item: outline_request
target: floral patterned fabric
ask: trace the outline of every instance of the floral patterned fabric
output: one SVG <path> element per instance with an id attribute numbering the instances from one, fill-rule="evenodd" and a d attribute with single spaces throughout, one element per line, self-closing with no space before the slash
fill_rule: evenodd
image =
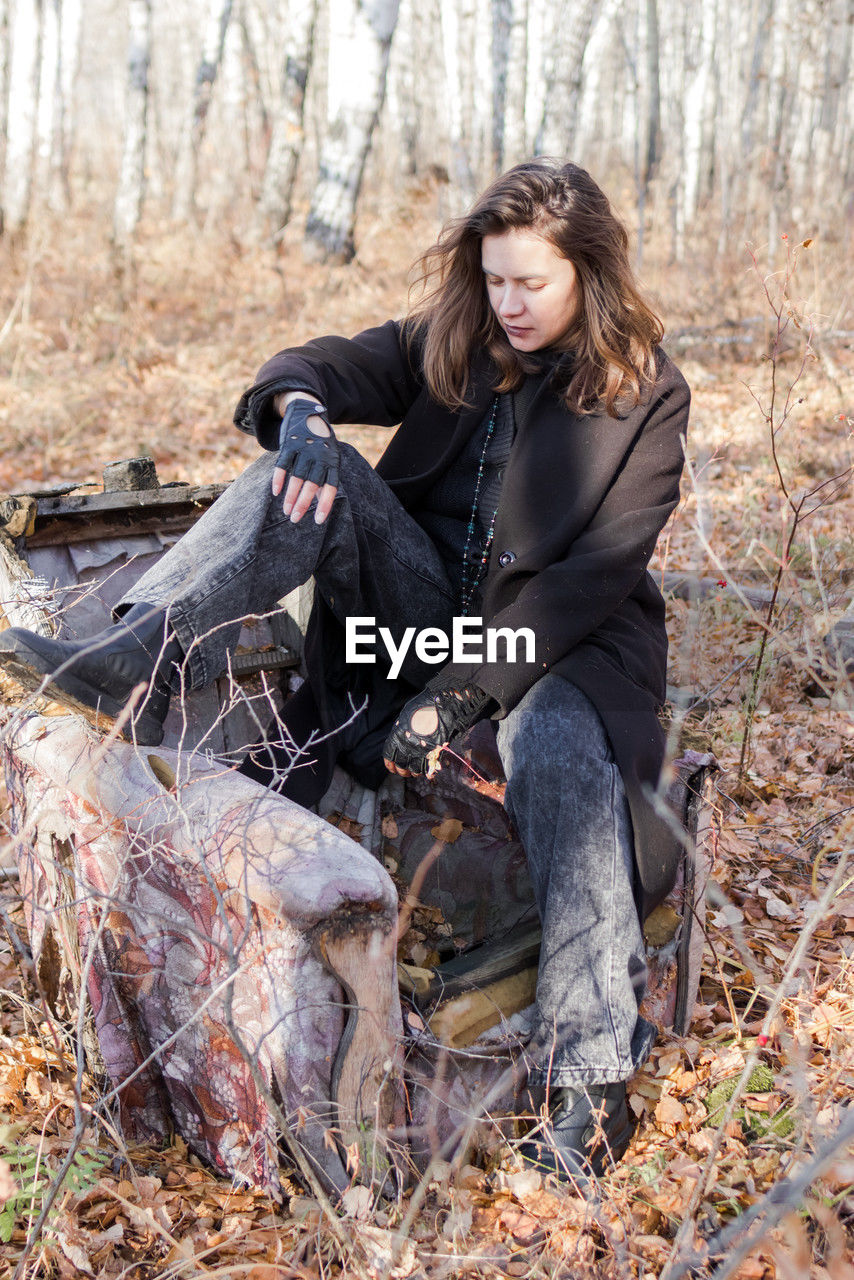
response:
<path id="1" fill-rule="evenodd" d="M 76 1018 L 79 992 L 85 986 L 93 1016 L 82 1025 L 90 1064 L 100 1060 L 126 1136 L 138 1140 L 162 1139 L 177 1131 L 199 1155 L 229 1176 L 279 1194 L 279 1114 L 326 1185 L 347 1186 L 335 1097 L 354 1001 L 326 962 L 322 938 L 347 934 L 366 949 L 368 980 L 381 998 L 383 1024 L 371 1038 L 383 1060 L 401 1043 L 406 1048 L 408 1127 L 393 1134 L 422 1166 L 432 1155 L 448 1156 L 471 1132 L 485 1102 L 496 1117 L 537 1104 L 524 1090 L 526 1018 L 516 1014 L 462 1053 L 445 1051 L 416 1022 L 403 1027 L 395 980 L 397 893 L 377 858 L 331 824 L 209 760 L 159 748 L 156 755 L 124 743 L 103 743 L 80 719 L 30 717 L 6 743 L 7 776 L 32 951 L 46 994 L 60 1012 Z M 419 900 L 439 909 L 457 946 L 499 940 L 509 925 L 536 918 L 524 854 L 500 803 L 502 788 L 450 761 L 434 782 L 408 780 L 400 806 L 374 823 L 376 850 L 407 884 L 436 843 L 436 820 L 452 817 L 462 824 L 420 884 Z M 677 922 L 650 955 L 651 983 L 644 1012 L 664 1025 L 672 1022 L 678 999 L 694 1003 L 702 942 L 701 895 L 708 831 L 702 828 L 700 858 L 690 858 L 691 884 L 681 878 L 662 913 Z M 677 815 L 695 828 L 703 813 L 697 786 L 712 759 L 693 755 L 680 762 L 670 800 Z M 477 726 L 464 753 L 483 778 L 497 775 L 488 737 Z M 685 908 L 696 924 L 690 939 L 684 929 Z"/>
<path id="2" fill-rule="evenodd" d="M 154 758 L 124 743 L 105 746 L 77 719 L 29 720 L 7 753 L 23 894 L 34 957 L 67 1012 L 76 1010 L 76 993 L 85 983 L 101 1060 L 117 1096 L 123 1130 L 133 1140 L 165 1138 L 174 1130 L 223 1173 L 278 1193 L 278 1129 L 268 1101 L 274 1094 L 312 1164 L 335 1186 L 349 1181 L 330 1133 L 332 1072 L 345 1024 L 343 991 L 315 954 L 315 932 L 330 921 L 368 910 L 389 935 L 386 981 L 393 984 L 396 895 L 389 877 L 377 861 L 329 824 L 236 774 L 164 751 Z M 385 1030 L 391 1044 L 401 1039 L 400 1012 L 395 996 Z M 179 775 L 167 791 L 152 771 L 150 761 Z"/>

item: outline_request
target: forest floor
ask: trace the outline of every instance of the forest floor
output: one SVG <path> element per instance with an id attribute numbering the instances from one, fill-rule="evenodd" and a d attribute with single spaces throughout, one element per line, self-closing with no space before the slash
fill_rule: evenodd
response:
<path id="1" fill-rule="evenodd" d="M 596 1204 L 547 1186 L 494 1153 L 486 1168 L 437 1166 L 406 1244 L 395 1237 L 409 1196 L 367 1208 L 357 1196 L 345 1221 L 351 1248 L 343 1250 L 316 1203 L 291 1179 L 282 1205 L 215 1177 L 177 1139 L 166 1149 L 134 1148 L 129 1169 L 93 1125 L 47 1230 L 31 1253 L 29 1275 L 129 1277 L 216 1275 L 264 1280 L 337 1275 L 642 1277 L 845 1278 L 854 1274 L 854 1146 L 815 1162 L 847 1117 L 854 1081 L 854 755 L 851 686 L 830 670 L 815 676 L 824 634 L 852 602 L 854 526 L 850 472 L 854 450 L 854 318 L 841 292 L 849 275 L 813 244 L 802 251 L 789 294 L 817 318 L 812 348 L 805 350 L 810 328 L 790 314 L 776 360 L 770 360 L 776 321 L 747 257 L 667 268 L 650 260 L 646 271 L 669 323 L 671 349 L 693 388 L 694 404 L 683 500 L 660 542 L 653 568 L 710 577 L 717 586 L 700 600 L 668 599 L 673 684 L 698 700 L 680 727 L 682 741 L 715 751 L 720 839 L 713 874 L 700 996 L 686 1037 L 663 1036 L 629 1090 L 639 1125 L 627 1157 L 603 1181 Z M 132 277 L 118 278 L 85 218 L 16 250 L 0 245 L 0 491 L 29 492 L 72 481 L 98 486 L 106 462 L 149 452 L 163 481 L 213 482 L 231 479 L 257 452 L 229 421 L 238 394 L 272 351 L 321 332 L 350 332 L 402 312 L 411 250 L 433 234 L 429 190 L 416 214 L 412 198 L 363 226 L 358 259 L 348 268 L 309 267 L 286 238 L 278 252 L 245 249 L 232 240 L 147 228 Z M 0 1144 L 25 1190 L 11 1188 L 0 1163 L 0 1277 L 12 1276 L 46 1187 L 68 1147 L 73 1125 L 71 1039 L 51 1028 L 9 945 L 0 954 Z M 737 1079 L 749 1058 L 755 1064 L 733 1116 L 709 1124 L 709 1095 L 723 1081 Z M 772 591 L 793 516 L 780 476 L 796 505 L 807 494 L 774 604 L 750 604 L 743 590 Z M 382 430 L 354 427 L 340 431 L 374 462 L 383 447 Z M 753 397 L 768 405 L 776 376 L 776 468 L 769 424 Z M 753 1234 L 726 1235 L 740 1215 Z M 789 420 L 779 416 L 794 381 Z"/>

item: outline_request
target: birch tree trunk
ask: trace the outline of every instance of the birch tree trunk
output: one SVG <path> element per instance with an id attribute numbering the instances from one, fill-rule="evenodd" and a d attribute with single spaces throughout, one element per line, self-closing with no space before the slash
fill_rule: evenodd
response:
<path id="1" fill-rule="evenodd" d="M 767 97 L 764 83 L 767 77 L 767 56 L 774 0 L 753 0 L 749 14 L 749 32 L 742 65 L 735 74 L 739 75 L 742 98 L 739 121 L 736 128 L 737 145 L 731 145 L 730 169 L 733 173 L 732 216 L 742 241 L 756 233 L 748 226 L 748 218 L 737 214 L 749 215 L 760 206 L 767 178 L 763 154 Z"/>
<path id="2" fill-rule="evenodd" d="M 548 54 L 548 60 L 544 76 L 546 87 L 544 109 L 536 144 L 536 151 L 559 156 L 572 156 L 574 152 L 578 120 L 578 111 L 582 80 L 582 65 L 593 23 L 601 7 L 601 0 L 575 0 L 572 4 L 566 1 L 559 10 Z"/>
<path id="3" fill-rule="evenodd" d="M 492 159 L 494 171 L 499 172 L 504 168 L 505 144 L 505 121 L 510 60 L 510 42 L 513 17 L 513 0 L 491 0 L 492 28 Z"/>
<path id="4" fill-rule="evenodd" d="M 687 92 L 685 104 L 685 155 L 681 218 L 683 227 L 692 221 L 698 208 L 705 175 L 711 166 L 707 147 L 711 132 L 710 124 L 715 119 L 715 72 L 717 0 L 706 0 L 702 10 L 702 28 L 696 68 Z"/>
<path id="5" fill-rule="evenodd" d="M 660 73 L 660 44 L 657 0 L 645 0 L 644 25 L 645 79 L 644 87 L 644 111 L 639 115 L 636 151 L 637 236 L 636 254 L 638 269 L 642 267 L 644 248 L 646 208 L 651 183 L 656 173 L 659 159 L 661 130 Z"/>
<path id="6" fill-rule="evenodd" d="M 283 55 L 281 78 L 281 95 L 274 116 L 269 150 L 258 211 L 258 228 L 274 234 L 280 231 L 290 220 L 295 179 L 304 141 L 304 118 L 306 86 L 312 65 L 318 6 L 317 0 L 294 0 L 288 10 L 288 33 Z"/>
<path id="7" fill-rule="evenodd" d="M 770 198 L 768 206 L 768 244 L 775 247 L 779 230 L 779 204 L 785 181 L 785 160 L 782 150 L 784 123 L 790 92 L 788 82 L 790 73 L 788 48 L 790 40 L 790 16 L 788 0 L 777 0 L 772 9 L 771 67 L 768 77 L 768 99 L 766 136 L 767 162 L 765 178 L 767 191 Z"/>
<path id="8" fill-rule="evenodd" d="M 62 211 L 67 207 L 69 199 L 68 161 L 69 157 L 68 132 L 73 73 L 76 66 L 80 10 L 79 0 L 43 0 L 43 30 L 41 56 L 38 120 L 38 156 L 35 181 L 37 192 L 41 193 L 48 206 L 56 211 Z"/>
<path id="9" fill-rule="evenodd" d="M 504 122 L 502 167 L 517 163 L 526 158 L 529 150 L 527 139 L 527 114 L 530 12 L 529 0 L 512 0 L 511 23 L 509 37 L 509 56 L 506 93 L 504 107 Z"/>
<path id="10" fill-rule="evenodd" d="M 151 50 L 152 7 L 151 0 L 129 0 L 129 37 L 127 101 L 123 147 L 119 180 L 114 209 L 114 237 L 117 248 L 124 250 L 129 246 L 140 218 L 145 194 L 146 178 L 145 168 L 149 101 L 149 75 Z"/>
<path id="11" fill-rule="evenodd" d="M 447 181 L 447 123 L 444 111 L 435 111 L 436 104 L 444 105 L 446 98 L 444 83 L 445 71 L 442 53 L 442 0 L 402 0 L 395 32 L 383 118 L 387 125 L 383 138 L 383 169 L 395 175 L 404 174 L 412 179 L 424 171 L 434 178 L 444 174 Z M 425 60 L 424 51 L 436 50 L 436 55 Z M 430 121 L 430 129 L 424 129 L 425 119 Z"/>
<path id="12" fill-rule="evenodd" d="M 179 219 L 187 219 L 194 209 L 201 148 L 205 137 L 207 118 L 212 94 L 222 60 L 224 46 L 233 7 L 233 0 L 211 0 L 208 11 L 197 69 L 188 122 L 183 134 L 173 201 L 173 216 Z"/>
<path id="13" fill-rule="evenodd" d="M 75 123 L 74 108 L 75 87 L 79 70 L 82 21 L 82 0 L 59 0 L 60 17 L 59 28 L 59 43 L 55 82 L 55 103 L 51 163 L 50 197 L 52 206 L 61 210 L 67 209 L 71 202 L 70 170 Z"/>
<path id="14" fill-rule="evenodd" d="M 850 191 L 854 172 L 854 70 L 852 66 L 852 41 L 854 26 L 850 18 L 850 0 L 838 0 L 833 17 L 826 58 L 825 87 L 822 108 L 821 133 L 827 135 L 826 145 L 828 157 L 827 171 L 829 184 L 833 193 L 840 196 Z M 837 166 L 829 163 L 834 156 L 841 162 Z"/>
<path id="15" fill-rule="evenodd" d="M 528 37 L 529 8 L 528 0 L 491 0 L 492 30 L 491 50 L 492 54 L 492 167 L 494 172 L 499 172 L 509 165 L 523 159 L 527 151 L 525 111 L 527 91 Z"/>
<path id="16" fill-rule="evenodd" d="M 584 51 L 584 68 L 576 110 L 572 153 L 570 158 L 589 163 L 596 159 L 603 164 L 612 129 L 616 94 L 605 89 L 604 85 L 611 85 L 622 79 L 623 49 L 619 47 L 617 24 L 623 21 L 623 9 L 620 0 L 606 0 L 598 9 L 591 23 L 589 36 Z M 541 117 L 545 118 L 545 101 Z"/>
<path id="17" fill-rule="evenodd" d="M 384 97 L 391 41 L 397 20 L 400 0 L 332 0 L 329 19 L 334 36 L 329 48 L 328 131 L 320 156 L 319 176 L 315 186 L 305 230 L 304 250 L 309 259 L 349 261 L 356 251 L 353 238 L 356 208 L 366 161 Z"/>
<path id="18" fill-rule="evenodd" d="M 805 3 L 801 0 L 798 15 L 798 24 L 801 29 L 794 37 L 798 46 L 798 57 L 795 92 L 797 105 L 791 137 L 788 178 L 796 198 L 807 198 L 808 206 L 812 205 L 810 186 L 815 190 L 819 174 L 816 169 L 815 141 L 821 116 L 820 92 L 823 87 L 819 63 L 820 55 L 814 44 L 822 35 L 820 19 L 814 3 Z"/>
<path id="19" fill-rule="evenodd" d="M 29 215 L 32 198 L 38 134 L 39 96 L 43 21 L 42 0 L 14 0 L 11 25 L 11 52 L 8 77 L 9 87 L 5 161 L 2 196 L 3 224 L 5 232 L 16 234 L 24 229 Z"/>
<path id="20" fill-rule="evenodd" d="M 3 180 L 5 171 L 6 145 L 7 141 L 9 98 L 9 77 L 11 53 L 11 0 L 0 0 L 0 237 L 4 231 L 3 212 Z"/>
<path id="21" fill-rule="evenodd" d="M 474 187 L 473 169 L 466 135 L 467 119 L 463 107 L 462 87 L 464 79 L 464 72 L 460 55 L 462 20 L 456 5 L 447 1 L 440 7 L 442 40 L 446 76 L 445 101 L 447 111 L 450 152 L 449 170 L 452 188 L 470 195 Z"/>

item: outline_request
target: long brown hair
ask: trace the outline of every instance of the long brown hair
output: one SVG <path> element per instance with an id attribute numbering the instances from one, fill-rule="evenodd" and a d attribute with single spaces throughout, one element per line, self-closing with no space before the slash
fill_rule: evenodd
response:
<path id="1" fill-rule="evenodd" d="M 414 287 L 421 295 L 406 317 L 409 336 L 423 343 L 423 367 L 428 388 L 435 400 L 454 409 L 464 405 L 472 357 L 484 347 L 497 363 L 500 377 L 495 390 L 516 390 L 533 363 L 510 345 L 489 304 L 481 264 L 482 237 L 525 228 L 539 234 L 576 268 L 581 306 L 565 337 L 566 348 L 574 353 L 561 388 L 567 408 L 576 413 L 590 412 L 603 402 L 610 416 L 637 403 L 656 380 L 655 348 L 663 336 L 663 324 L 640 295 L 628 257 L 628 234 L 601 189 L 583 167 L 546 158 L 524 162 L 508 170 L 485 191 L 467 214 L 446 224 L 435 244 L 417 261 Z"/>

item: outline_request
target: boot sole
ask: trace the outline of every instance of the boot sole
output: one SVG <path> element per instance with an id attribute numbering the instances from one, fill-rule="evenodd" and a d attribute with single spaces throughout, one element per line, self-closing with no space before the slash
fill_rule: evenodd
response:
<path id="1" fill-rule="evenodd" d="M 26 691 L 47 697 L 82 717 L 98 731 L 109 732 L 125 709 L 124 705 L 95 687 L 76 678 L 70 668 L 55 678 L 45 659 L 18 640 L 15 648 L 5 647 L 0 635 L 0 666 Z M 130 717 L 120 731 L 124 739 L 146 746 L 159 746 L 163 738 L 163 725 L 143 709 Z"/>

